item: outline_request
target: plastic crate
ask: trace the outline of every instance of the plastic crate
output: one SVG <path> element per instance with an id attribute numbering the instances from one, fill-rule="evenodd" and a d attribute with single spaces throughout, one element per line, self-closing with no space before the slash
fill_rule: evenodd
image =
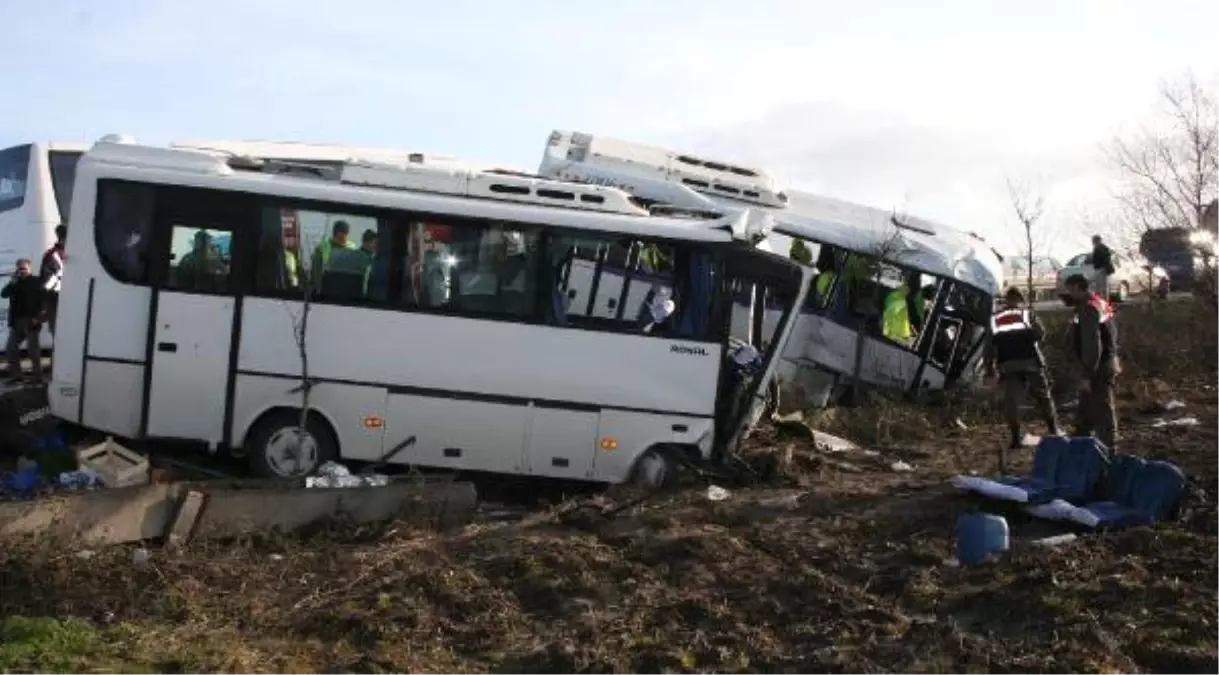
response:
<path id="1" fill-rule="evenodd" d="M 82 469 L 89 469 L 97 474 L 102 485 L 109 488 L 116 488 L 148 484 L 150 464 L 145 457 L 115 442 L 108 436 L 105 442 L 77 451 L 78 466 Z"/>

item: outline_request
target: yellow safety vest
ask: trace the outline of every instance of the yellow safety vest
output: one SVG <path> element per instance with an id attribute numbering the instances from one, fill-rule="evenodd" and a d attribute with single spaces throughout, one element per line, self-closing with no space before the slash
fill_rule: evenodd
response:
<path id="1" fill-rule="evenodd" d="M 294 252 L 289 249 L 284 249 L 284 263 L 287 280 L 290 287 L 295 287 L 299 285 L 298 267 L 297 258 Z"/>
<path id="2" fill-rule="evenodd" d="M 826 271 L 817 275 L 815 282 L 815 292 L 818 303 L 822 304 L 826 301 L 829 290 L 837 275 L 833 272 Z"/>
<path id="3" fill-rule="evenodd" d="M 902 342 L 910 340 L 912 336 L 912 331 L 906 299 L 909 289 L 903 284 L 886 295 L 882 319 L 882 334 L 887 338 L 895 341 Z"/>

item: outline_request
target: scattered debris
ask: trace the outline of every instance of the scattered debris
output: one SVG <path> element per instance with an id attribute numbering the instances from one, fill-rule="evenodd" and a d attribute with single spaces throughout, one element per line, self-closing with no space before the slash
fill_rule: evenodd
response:
<path id="1" fill-rule="evenodd" d="M 958 519 L 956 527 L 956 558 L 961 564 L 968 565 L 980 563 L 992 554 L 1007 551 L 1010 545 L 1008 522 L 1001 516 L 988 513 L 971 513 L 963 515 Z"/>
<path id="2" fill-rule="evenodd" d="M 382 487 L 389 484 L 389 477 L 381 474 L 354 475 L 342 464 L 332 461 L 327 461 L 318 468 L 317 476 L 306 477 L 306 488 L 341 488 L 364 487 Z"/>
<path id="3" fill-rule="evenodd" d="M 1179 400 L 1174 399 L 1162 402 L 1159 405 L 1160 410 L 1164 412 L 1170 412 L 1174 410 L 1185 408 L 1186 404 Z"/>
<path id="4" fill-rule="evenodd" d="M 61 472 L 58 477 L 58 484 L 62 487 L 70 489 L 86 489 L 93 488 L 99 485 L 100 481 L 99 475 L 93 470 L 87 468 L 70 471 Z"/>
<path id="5" fill-rule="evenodd" d="M 801 491 L 760 500 L 758 506 L 766 509 L 777 510 L 793 510 L 800 507 L 801 501 L 807 493 Z"/>
<path id="6" fill-rule="evenodd" d="M 1034 545 L 1046 547 L 1053 547 L 1074 541 L 1078 536 L 1073 533 L 1068 533 L 1060 535 L 1051 536 L 1033 540 L 1030 543 Z"/>
<path id="7" fill-rule="evenodd" d="M 1155 420 L 1151 426 L 1157 428 L 1172 426 L 1196 426 L 1200 424 L 1199 420 L 1195 417 L 1186 417 L 1171 420 L 1159 419 Z"/>
<path id="8" fill-rule="evenodd" d="M 149 480 L 149 472 L 150 466 L 147 458 L 113 441 L 111 436 L 101 443 L 77 451 L 77 461 L 81 468 L 92 471 L 102 485 L 108 488 L 119 488 L 147 484 Z"/>
<path id="9" fill-rule="evenodd" d="M 970 428 L 960 417 L 954 419 L 955 426 L 961 430 L 966 431 Z"/>
<path id="10" fill-rule="evenodd" d="M 890 468 L 894 471 L 903 473 L 912 472 L 915 470 L 913 466 L 901 460 L 899 460 L 892 463 Z"/>
<path id="11" fill-rule="evenodd" d="M 95 551 L 88 549 L 84 549 L 76 552 L 76 557 L 83 560 L 87 560 L 92 558 L 96 555 Z"/>
<path id="12" fill-rule="evenodd" d="M 707 487 L 706 496 L 708 500 L 715 501 L 723 501 L 729 498 L 731 493 L 728 490 L 718 486 L 711 485 Z"/>
<path id="13" fill-rule="evenodd" d="M 132 555 L 132 563 L 136 566 L 141 566 L 147 564 L 151 558 L 151 554 L 148 549 L 140 547 L 133 550 Z"/>

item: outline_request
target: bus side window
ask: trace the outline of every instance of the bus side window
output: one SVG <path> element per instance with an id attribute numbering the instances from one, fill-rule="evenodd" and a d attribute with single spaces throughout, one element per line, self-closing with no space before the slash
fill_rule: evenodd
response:
<path id="1" fill-rule="evenodd" d="M 449 224 L 416 223 L 412 236 L 416 247 L 411 266 L 418 294 L 427 306 L 477 314 L 505 315 L 525 319 L 534 317 L 537 302 L 538 262 L 540 235 L 536 230 L 505 224 L 465 221 Z"/>
<path id="2" fill-rule="evenodd" d="M 173 290 L 214 293 L 223 293 L 229 290 L 230 259 L 228 245 L 232 240 L 232 232 L 224 225 L 218 224 L 210 229 L 175 224 L 171 230 L 169 272 L 166 288 Z"/>
<path id="3" fill-rule="evenodd" d="M 147 253 L 151 237 L 153 217 L 154 193 L 151 187 L 104 180 L 98 184 L 98 202 L 95 226 L 96 230 L 96 240 L 102 265 L 109 275 L 122 282 L 137 284 L 148 283 Z"/>

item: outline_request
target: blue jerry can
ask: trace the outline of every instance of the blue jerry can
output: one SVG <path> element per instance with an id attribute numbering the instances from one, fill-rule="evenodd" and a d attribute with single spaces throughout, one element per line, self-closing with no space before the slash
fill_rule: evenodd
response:
<path id="1" fill-rule="evenodd" d="M 1009 550 L 1009 528 L 1006 520 L 1002 516 L 986 513 L 973 513 L 960 516 L 956 526 L 956 556 L 961 564 L 969 565 L 983 562 L 989 554 Z"/>

